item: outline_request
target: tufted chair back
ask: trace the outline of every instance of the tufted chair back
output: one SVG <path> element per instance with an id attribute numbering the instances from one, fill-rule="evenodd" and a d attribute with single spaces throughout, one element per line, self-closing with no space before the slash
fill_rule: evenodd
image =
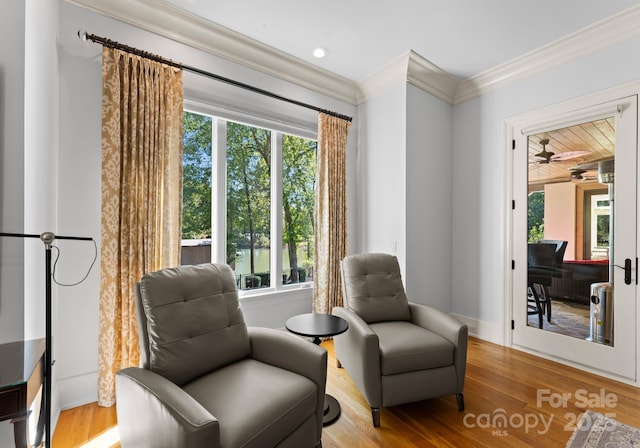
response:
<path id="1" fill-rule="evenodd" d="M 350 255 L 344 258 L 342 262 L 343 297 L 348 302 L 344 304 L 368 323 L 388 321 L 406 321 L 411 320 L 411 313 L 404 289 L 398 262 L 396 256 L 380 253 L 366 253 Z"/>
<path id="2" fill-rule="evenodd" d="M 246 325 L 239 304 L 235 278 L 229 266 L 222 264 L 202 264 L 170 268 L 145 274 L 136 286 L 136 291 L 142 367 L 158 373 L 180 386 L 204 374 L 249 356 L 251 349 Z"/>

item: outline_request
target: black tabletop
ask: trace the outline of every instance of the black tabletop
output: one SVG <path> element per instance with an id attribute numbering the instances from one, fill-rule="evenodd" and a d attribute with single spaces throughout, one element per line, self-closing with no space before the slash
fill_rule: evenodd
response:
<path id="1" fill-rule="evenodd" d="M 291 317 L 286 321 L 285 326 L 289 332 L 302 336 L 309 337 L 323 337 L 334 336 L 343 333 L 348 329 L 348 325 L 347 321 L 337 316 L 315 313 L 308 313 Z"/>

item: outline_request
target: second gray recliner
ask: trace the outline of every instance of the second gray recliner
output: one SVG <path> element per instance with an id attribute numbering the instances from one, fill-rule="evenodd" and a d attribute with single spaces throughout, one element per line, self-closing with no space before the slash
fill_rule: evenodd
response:
<path id="1" fill-rule="evenodd" d="M 347 256 L 342 262 L 342 274 L 344 307 L 334 307 L 332 313 L 347 320 L 349 324 L 349 331 L 334 338 L 335 354 L 339 364 L 345 368 L 371 408 L 374 428 L 380 426 L 380 407 L 387 407 L 452 394 L 456 394 L 459 411 L 464 410 L 463 392 L 466 366 L 468 327 L 448 314 L 429 306 L 408 302 L 404 290 L 398 262 L 394 255 L 370 253 Z"/>

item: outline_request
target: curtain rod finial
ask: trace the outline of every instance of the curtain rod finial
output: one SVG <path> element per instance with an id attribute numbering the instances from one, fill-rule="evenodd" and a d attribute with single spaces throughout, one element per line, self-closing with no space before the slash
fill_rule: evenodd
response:
<path id="1" fill-rule="evenodd" d="M 81 29 L 80 28 L 77 32 L 78 38 L 85 42 L 87 41 L 87 33 L 85 30 Z"/>

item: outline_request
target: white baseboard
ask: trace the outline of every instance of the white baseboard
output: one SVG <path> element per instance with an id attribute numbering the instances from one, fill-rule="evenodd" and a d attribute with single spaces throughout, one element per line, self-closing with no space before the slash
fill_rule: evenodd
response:
<path id="1" fill-rule="evenodd" d="M 57 390 L 57 394 L 60 406 L 60 410 L 65 410 L 97 401 L 98 372 L 97 371 L 58 380 L 54 386 Z"/>
<path id="2" fill-rule="evenodd" d="M 504 331 L 502 327 L 498 325 L 478 320 L 478 319 L 454 313 L 452 315 L 468 325 L 469 335 L 490 342 L 501 345 L 505 345 L 504 336 Z"/>

